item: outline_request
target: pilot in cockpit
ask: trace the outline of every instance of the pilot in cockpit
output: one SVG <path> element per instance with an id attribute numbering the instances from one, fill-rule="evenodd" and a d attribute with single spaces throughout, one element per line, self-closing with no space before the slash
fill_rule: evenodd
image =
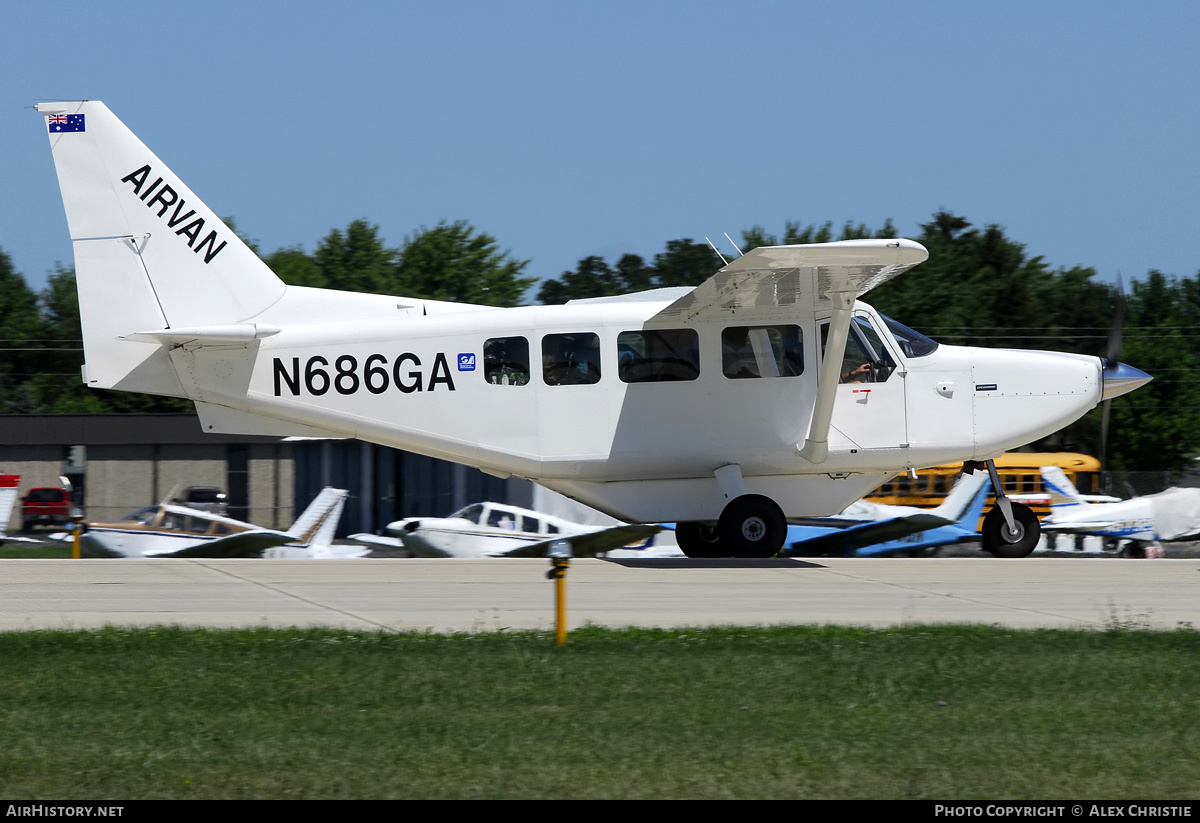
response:
<path id="1" fill-rule="evenodd" d="M 872 382 L 872 369 L 870 363 L 862 363 L 858 365 L 854 365 L 857 361 L 853 359 L 849 361 L 849 368 L 847 369 L 847 361 L 843 360 L 843 370 L 840 376 L 840 383 L 855 383 Z"/>

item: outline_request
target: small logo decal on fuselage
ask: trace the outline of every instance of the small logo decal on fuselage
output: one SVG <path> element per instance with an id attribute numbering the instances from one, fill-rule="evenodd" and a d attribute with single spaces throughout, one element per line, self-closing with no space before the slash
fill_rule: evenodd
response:
<path id="1" fill-rule="evenodd" d="M 475 370 L 476 366 L 476 358 L 474 353 L 458 353 L 458 370 L 461 372 L 470 372 Z"/>

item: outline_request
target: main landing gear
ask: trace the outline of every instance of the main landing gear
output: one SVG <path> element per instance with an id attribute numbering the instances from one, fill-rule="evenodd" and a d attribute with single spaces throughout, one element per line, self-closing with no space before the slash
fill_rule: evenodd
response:
<path id="1" fill-rule="evenodd" d="M 745 494 L 729 501 L 716 524 L 699 522 L 680 522 L 676 528 L 676 540 L 681 550 L 690 558 L 735 557 L 742 558 L 765 558 L 774 556 L 784 546 L 787 530 L 787 522 L 782 510 L 770 499 L 761 495 Z"/>
<path id="2" fill-rule="evenodd" d="M 1040 524 L 1035 514 L 1025 505 L 1013 502 L 1005 495 L 992 459 L 983 463 L 989 471 L 997 503 L 984 517 L 982 527 L 982 549 L 999 558 L 1022 558 L 1030 555 L 1037 546 L 1040 535 Z"/>

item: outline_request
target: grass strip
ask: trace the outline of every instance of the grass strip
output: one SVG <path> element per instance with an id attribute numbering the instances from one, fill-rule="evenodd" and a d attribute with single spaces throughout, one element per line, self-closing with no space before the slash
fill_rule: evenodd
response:
<path id="1" fill-rule="evenodd" d="M 546 633 L 432 635 L 310 630 L 200 630 L 173 628 L 0 633 L 0 795 L 12 799 L 267 798 L 667 798 L 1180 799 L 1200 796 L 1200 633 L 1189 630 L 1025 631 L 975 626 L 878 630 L 824 627 L 579 630 L 561 650 Z"/>

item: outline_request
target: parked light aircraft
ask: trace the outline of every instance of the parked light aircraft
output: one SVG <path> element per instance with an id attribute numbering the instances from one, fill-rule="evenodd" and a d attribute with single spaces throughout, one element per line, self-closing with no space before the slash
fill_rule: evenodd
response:
<path id="1" fill-rule="evenodd" d="M 873 503 L 864 500 L 851 505 L 837 517 L 804 519 L 790 524 L 785 549 L 780 553 L 789 556 L 849 556 L 868 557 L 908 555 L 917 556 L 942 546 L 982 539 L 976 529 L 990 490 L 989 478 L 981 472 L 962 475 L 940 506 L 933 510 Z"/>
<path id="2" fill-rule="evenodd" d="M 191 398 L 205 431 L 277 435 L 349 436 L 471 465 L 500 476 L 523 476 L 629 523 L 678 522 L 678 543 L 689 556 L 773 556 L 786 539 L 786 516 L 832 515 L 902 471 L 962 460 L 984 461 L 1069 425 L 1103 400 L 1130 391 L 1151 378 L 1134 368 L 1081 355 L 943 346 L 881 315 L 857 297 L 928 258 L 924 246 L 902 238 L 756 248 L 726 265 L 699 286 L 543 306 L 504 308 L 286 286 L 186 185 L 99 101 L 38 103 L 46 122 L 74 248 L 88 386 Z M 1000 494 L 982 540 L 997 555 L 1024 556 L 1037 544 L 1037 518 Z"/>
<path id="3" fill-rule="evenodd" d="M 546 557 L 552 543 L 563 541 L 569 542 L 573 556 L 591 556 L 624 547 L 633 547 L 641 550 L 651 545 L 653 536 L 662 527 L 651 525 L 625 524 L 601 528 L 575 523 L 559 517 L 505 504 L 487 502 L 470 505 L 444 518 L 414 517 L 391 523 L 385 530 L 388 537 L 381 538 L 367 534 L 353 535 L 349 538 L 379 545 L 403 546 L 412 557 Z"/>
<path id="4" fill-rule="evenodd" d="M 1041 521 L 1046 532 L 1082 534 L 1150 543 L 1154 548 L 1161 542 L 1195 539 L 1200 536 L 1200 488 L 1170 488 L 1160 493 L 1124 500 L 1107 498 L 1110 502 L 1094 502 L 1097 497 L 1081 495 L 1058 467 L 1042 467 L 1043 487 L 1051 492 L 1052 513 Z"/>
<path id="5" fill-rule="evenodd" d="M 324 488 L 286 532 L 262 528 L 214 513 L 166 503 L 137 510 L 121 521 L 89 523 L 81 536 L 81 552 L 89 557 L 206 558 L 255 557 L 317 559 L 361 557 L 370 551 L 359 546 L 336 546 L 331 544 L 347 495 L 347 490 Z"/>

